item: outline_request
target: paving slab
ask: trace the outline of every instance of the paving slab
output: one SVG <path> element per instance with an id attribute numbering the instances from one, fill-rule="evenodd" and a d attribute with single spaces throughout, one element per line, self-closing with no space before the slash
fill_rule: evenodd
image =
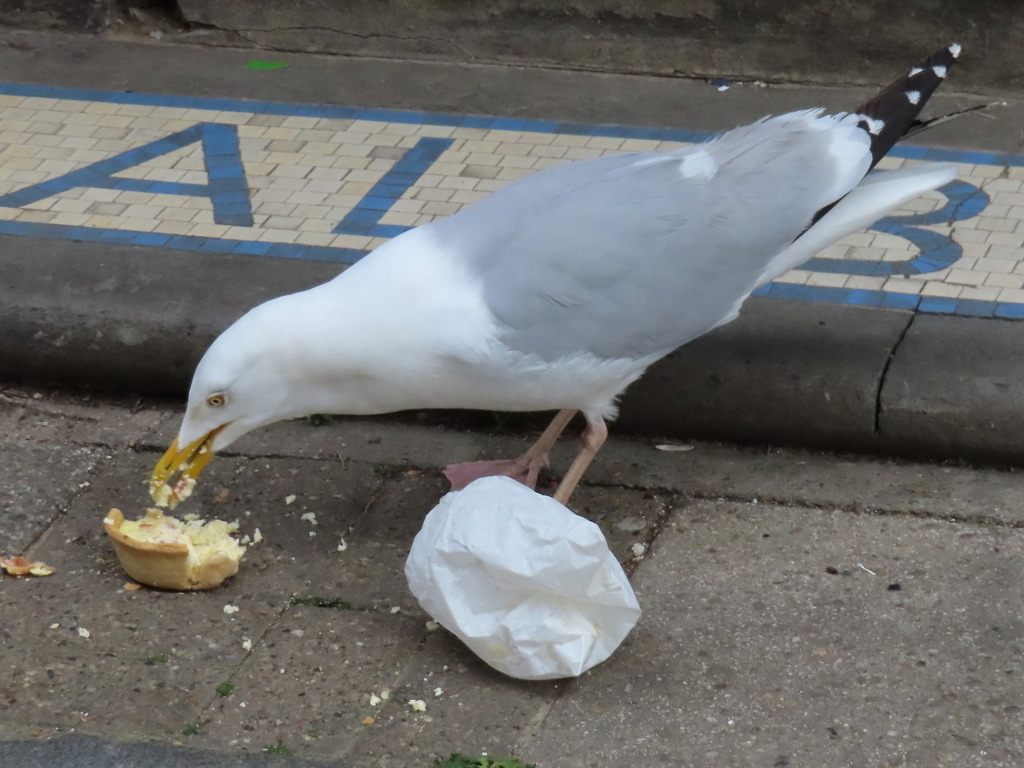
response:
<path id="1" fill-rule="evenodd" d="M 105 451 L 80 446 L 71 449 L 48 445 L 32 445 L 0 439 L 0 461 L 10 479 L 0 484 L 0 513 L 4 521 L 0 536 L 0 550 L 7 556 L 20 555 L 47 529 L 54 519 L 65 511 L 79 486 L 87 483 L 91 472 Z"/>
<path id="2" fill-rule="evenodd" d="M 432 630 L 405 586 L 401 565 L 424 515 L 445 489 L 437 469 L 462 452 L 512 456 L 530 437 L 517 431 L 491 435 L 392 420 L 338 419 L 318 428 L 302 420 L 275 426 L 213 461 L 183 510 L 239 520 L 248 534 L 259 526 L 266 539 L 247 553 L 241 572 L 222 587 L 199 595 L 130 590 L 99 524 L 107 507 L 144 508 L 148 472 L 176 426 L 177 415 L 158 402 L 109 401 L 7 388 L 10 408 L 45 415 L 46 427 L 21 417 L 17 445 L 71 453 L 118 423 L 134 424 L 132 441 L 106 445 L 88 479 L 28 551 L 59 568 L 45 580 L 0 579 L 0 612 L 21 619 L 3 624 L 0 738 L 18 756 L 49 737 L 95 735 L 109 754 L 143 756 L 149 739 L 228 766 L 259 759 L 280 742 L 298 760 L 361 766 L 432 765 L 452 752 L 516 754 L 540 767 L 690 759 L 696 764 L 843 766 L 916 764 L 1017 765 L 1020 704 L 1017 596 L 1004 586 L 1020 581 L 1022 479 L 1020 472 L 697 443 L 682 451 L 657 450 L 651 441 L 614 437 L 572 502 L 576 510 L 599 523 L 631 576 L 645 614 L 615 656 L 575 682 L 516 683 L 491 670 L 444 630 Z M 554 480 L 574 447 L 570 439 L 555 455 Z M 389 698 L 375 706 L 369 702 L 387 686 Z M 425 701 L 425 713 L 408 706 L 412 699 Z"/>
<path id="3" fill-rule="evenodd" d="M 244 659 L 243 638 L 259 638 L 281 610 L 265 601 L 258 588 L 260 569 L 254 569 L 215 596 L 147 590 L 131 591 L 123 587 L 132 580 L 121 570 L 101 523 L 108 509 L 133 495 L 143 496 L 148 457 L 131 453 L 118 456 L 93 475 L 90 486 L 76 496 L 67 514 L 58 519 L 33 546 L 32 553 L 57 569 L 54 576 L 38 579 L 4 579 L 0 584 L 0 601 L 5 615 L 25 617 L 6 625 L 4 661 L 11 682 L 3 716 L 14 721 L 13 711 L 32 724 L 65 730 L 89 721 L 139 737 L 148 733 L 172 739 L 197 718 L 216 687 Z M 239 606 L 238 615 L 226 614 L 223 607 L 231 603 Z"/>
<path id="4" fill-rule="evenodd" d="M 203 733 L 194 742 L 235 752 L 260 752 L 278 742 L 303 755 L 342 756 L 373 722 L 363 723 L 368 718 L 389 717 L 382 713 L 412 713 L 406 700 L 373 707 L 369 702 L 371 693 L 395 689 L 412 662 L 427 632 L 423 618 L 396 614 L 295 606 L 283 615 L 232 678 L 234 692 L 214 700 L 204 714 Z"/>
<path id="5" fill-rule="evenodd" d="M 1013 529 L 761 505 L 700 502 L 676 513 L 633 579 L 646 613 L 614 659 L 579 679 L 556 704 L 525 752 L 541 765 L 578 766 L 637 764 L 752 765 L 784 766 L 1013 765 L 1023 757 L 1020 616 L 1004 586 L 1020 579 L 1024 535 Z"/>
<path id="6" fill-rule="evenodd" d="M 349 754 L 353 760 L 358 754 L 370 757 L 370 764 L 384 768 L 401 768 L 408 765 L 435 765 L 455 751 L 465 754 L 486 754 L 496 757 L 519 755 L 525 762 L 532 762 L 522 747 L 524 736 L 544 718 L 553 703 L 569 685 L 564 681 L 518 681 L 498 674 L 471 654 L 467 654 L 461 642 L 443 630 L 430 632 L 401 685 L 391 691 L 391 705 L 382 708 L 374 728 L 367 729 L 363 737 L 354 744 Z M 424 701 L 426 712 L 414 713 L 407 704 L 412 698 Z"/>

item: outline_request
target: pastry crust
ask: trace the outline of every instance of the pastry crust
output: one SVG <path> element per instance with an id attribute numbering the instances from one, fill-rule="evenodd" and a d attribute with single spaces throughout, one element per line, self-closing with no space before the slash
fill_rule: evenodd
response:
<path id="1" fill-rule="evenodd" d="M 104 526 L 114 545 L 115 551 L 125 571 L 135 580 L 146 585 L 171 590 L 200 590 L 215 587 L 237 572 L 245 548 L 229 535 L 238 527 L 220 520 L 183 522 L 156 509 L 148 509 L 145 517 L 137 521 L 127 521 L 119 509 L 112 509 L 104 520 Z"/>

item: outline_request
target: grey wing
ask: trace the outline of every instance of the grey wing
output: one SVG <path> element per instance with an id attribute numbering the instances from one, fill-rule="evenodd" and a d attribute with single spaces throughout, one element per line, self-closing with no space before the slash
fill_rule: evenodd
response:
<path id="1" fill-rule="evenodd" d="M 482 283 L 487 304 L 504 328 L 503 343 L 548 360 L 583 351 L 605 358 L 638 358 L 664 354 L 732 317 L 773 258 L 786 248 L 808 225 L 817 210 L 835 199 L 836 171 L 820 159 L 824 145 L 793 153 L 792 136 L 725 136 L 715 143 L 672 153 L 644 153 L 606 157 L 545 170 L 505 188 L 475 206 L 434 225 L 443 245 L 455 249 Z M 844 195 L 866 171 L 840 183 Z M 739 131 L 755 132 L 763 123 Z"/>

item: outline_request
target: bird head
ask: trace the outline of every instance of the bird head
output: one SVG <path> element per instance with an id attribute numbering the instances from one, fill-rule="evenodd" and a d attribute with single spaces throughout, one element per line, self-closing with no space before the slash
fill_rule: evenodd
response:
<path id="1" fill-rule="evenodd" d="M 150 494 L 158 506 L 173 508 L 190 494 L 199 474 L 217 451 L 223 449 L 247 432 L 279 420 L 303 414 L 301 406 L 296 410 L 294 359 L 296 351 L 288 342 L 289 334 L 283 328 L 289 313 L 281 298 L 254 308 L 218 337 L 203 356 L 193 376 L 187 407 L 178 435 L 156 465 L 150 479 Z"/>

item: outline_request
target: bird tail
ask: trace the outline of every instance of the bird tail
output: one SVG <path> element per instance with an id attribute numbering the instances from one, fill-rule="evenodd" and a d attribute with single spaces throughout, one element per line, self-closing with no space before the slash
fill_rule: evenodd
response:
<path id="1" fill-rule="evenodd" d="M 942 82 L 961 51 L 961 45 L 954 43 L 932 54 L 850 113 L 862 118 L 859 124 L 869 134 L 872 159 L 868 170 L 873 169 L 901 138 L 924 128 L 932 121 L 921 122 L 918 118 L 924 106 Z M 838 204 L 837 200 L 816 212 L 807 228 L 796 240 L 801 240 Z"/>
<path id="2" fill-rule="evenodd" d="M 900 139 L 913 130 L 920 122 L 918 118 L 924 106 L 943 80 L 961 52 L 961 46 L 954 43 L 938 51 L 925 59 L 851 112 L 863 118 L 861 124 L 868 132 L 871 138 L 872 168 L 876 165 Z"/>
<path id="3" fill-rule="evenodd" d="M 757 280 L 757 287 L 771 281 L 806 261 L 819 251 L 839 239 L 869 226 L 890 211 L 909 201 L 954 179 L 958 170 L 952 163 L 921 163 L 894 170 L 875 170 L 869 173 L 861 183 L 833 206 L 809 229 L 769 263 Z"/>

